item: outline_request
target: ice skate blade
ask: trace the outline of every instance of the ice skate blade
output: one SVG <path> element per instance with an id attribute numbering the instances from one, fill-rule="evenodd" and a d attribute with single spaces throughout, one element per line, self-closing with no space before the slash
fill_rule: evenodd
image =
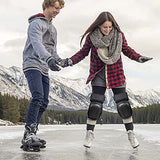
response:
<path id="1" fill-rule="evenodd" d="M 84 147 L 89 149 L 90 148 L 92 147 L 85 145 L 83 145 Z"/>
<path id="2" fill-rule="evenodd" d="M 47 147 L 42 145 L 42 146 L 40 146 L 41 149 L 43 149 Z M 23 144 L 20 147 L 21 149 L 23 149 Z M 39 147 L 39 146 L 38 147 Z"/>
<path id="3" fill-rule="evenodd" d="M 35 142 L 35 143 L 29 145 L 27 144 L 22 144 L 20 148 L 24 150 L 22 151 L 33 152 L 39 152 L 40 151 L 40 147 L 43 145 L 39 142 Z"/>
<path id="4" fill-rule="evenodd" d="M 40 146 L 41 149 L 42 147 L 42 149 L 47 147 L 45 146 Z"/>
<path id="5" fill-rule="evenodd" d="M 139 145 L 135 146 L 137 147 L 133 147 L 134 152 L 135 151 L 139 151 L 138 150 Z"/>
<path id="6" fill-rule="evenodd" d="M 30 146 L 24 146 L 23 144 L 23 149 L 22 147 L 23 151 L 30 152 L 39 152 L 40 151 L 40 147 L 38 146 L 34 146 L 30 147 L 32 146 L 28 147 Z"/>

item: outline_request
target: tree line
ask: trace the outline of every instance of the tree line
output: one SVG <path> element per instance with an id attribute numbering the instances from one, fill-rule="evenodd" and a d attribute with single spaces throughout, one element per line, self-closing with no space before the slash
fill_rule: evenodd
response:
<path id="1" fill-rule="evenodd" d="M 24 98 L 23 99 L 19 99 L 16 97 L 8 95 L 10 94 L 6 94 L 2 95 L 0 92 L 0 119 L 7 120 L 8 120 L 14 123 L 21 122 L 25 122 L 27 110 L 30 102 L 29 100 Z"/>
<path id="2" fill-rule="evenodd" d="M 8 120 L 14 123 L 18 123 L 20 122 L 25 123 L 26 116 L 30 101 L 30 100 L 24 98 L 22 99 L 6 94 L 2 95 L 0 92 L 0 119 L 7 120 Z M 63 124 L 67 122 L 71 122 L 73 124 L 85 124 L 86 122 L 87 116 L 87 112 L 86 110 L 72 111 L 61 111 L 49 110 L 47 109 L 44 113 L 42 117 L 41 122 L 43 124 Z M 154 105 L 149 105 L 145 107 L 138 107 L 133 109 L 133 115 L 134 123 L 160 123 L 160 104 L 152 104 Z M 116 113 L 103 111 L 103 112 L 97 123 L 111 124 L 115 124 L 122 123 L 122 120 L 120 116 Z"/>

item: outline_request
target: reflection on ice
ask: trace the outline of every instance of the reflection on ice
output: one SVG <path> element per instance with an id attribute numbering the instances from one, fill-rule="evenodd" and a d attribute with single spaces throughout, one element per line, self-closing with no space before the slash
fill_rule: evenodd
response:
<path id="1" fill-rule="evenodd" d="M 90 149 L 86 148 L 85 147 L 85 151 L 84 154 L 85 152 L 84 157 L 85 157 L 84 160 L 95 160 L 96 158 L 96 156 L 94 152 L 90 152 Z"/>
<path id="2" fill-rule="evenodd" d="M 138 150 L 134 150 L 129 157 L 129 159 L 127 160 L 140 160 L 138 157 Z"/>
<path id="3" fill-rule="evenodd" d="M 22 155 L 22 160 L 41 160 L 42 158 L 41 159 L 41 154 L 39 152 L 38 154 L 32 153 L 25 153 L 25 151 Z"/>
<path id="4" fill-rule="evenodd" d="M 107 147 L 103 146 L 100 148 L 97 147 L 97 146 L 90 148 L 85 148 L 84 151 L 84 156 L 83 160 L 105 160 L 103 159 L 110 160 L 142 160 L 142 157 L 139 157 L 139 153 L 138 149 L 134 150 L 136 149 L 129 149 L 129 148 L 127 149 L 123 147 L 122 148 L 118 147 L 114 147 L 111 143 L 109 143 L 110 147 Z M 122 141 L 120 140 L 119 142 L 121 143 Z M 118 144 L 117 144 L 117 145 L 121 146 Z M 149 159 L 144 159 L 147 160 Z"/>
<path id="5" fill-rule="evenodd" d="M 40 131 L 41 131 L 38 135 L 47 141 L 47 147 L 39 152 L 36 153 L 32 152 L 25 152 L 20 149 L 22 134 L 23 134 L 24 126 L 6 127 L 0 127 L 0 160 L 10 160 L 14 159 L 19 160 L 77 160 L 149 160 L 153 159 L 158 160 L 160 156 L 160 145 L 155 145 L 160 143 L 159 139 L 160 135 L 160 125 L 150 125 L 148 124 L 144 125 L 135 125 L 135 131 L 137 135 L 137 139 L 139 140 L 140 144 L 138 151 L 132 149 L 130 145 L 123 125 L 97 125 L 95 132 L 95 137 L 92 148 L 86 150 L 83 146 L 83 142 L 85 135 L 86 125 L 72 125 L 68 126 L 64 125 L 50 126 L 40 126 Z M 147 141 L 151 139 L 153 141 Z"/>

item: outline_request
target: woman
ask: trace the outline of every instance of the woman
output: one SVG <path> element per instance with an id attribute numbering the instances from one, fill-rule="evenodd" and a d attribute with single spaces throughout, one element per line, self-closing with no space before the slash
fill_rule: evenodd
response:
<path id="1" fill-rule="evenodd" d="M 108 12 L 102 12 L 97 18 L 90 26 L 83 35 L 81 41 L 81 43 L 83 39 L 86 35 L 86 40 L 84 45 L 82 49 L 70 58 L 63 60 L 63 64 L 61 66 L 65 67 L 67 66 L 76 64 L 82 60 L 88 55 L 91 49 L 90 64 L 90 73 L 86 83 L 89 83 L 91 80 L 92 89 L 92 93 L 90 99 L 90 103 L 88 111 L 87 126 L 87 132 L 84 144 L 85 147 L 89 148 L 91 147 L 91 143 L 94 137 L 94 128 L 97 120 L 100 116 L 102 112 L 103 104 L 105 98 L 104 94 L 105 94 L 106 89 L 112 89 L 114 96 L 114 100 L 117 106 L 118 113 L 122 118 L 124 124 L 128 134 L 128 138 L 133 148 L 138 148 L 139 144 L 137 140 L 133 131 L 133 127 L 132 110 L 130 105 L 128 96 L 126 92 L 126 84 L 124 72 L 122 62 L 121 55 L 121 51 L 126 56 L 132 60 L 142 63 L 152 59 L 153 58 L 144 57 L 137 53 L 130 47 L 128 45 L 124 35 L 121 30 L 113 16 Z"/>

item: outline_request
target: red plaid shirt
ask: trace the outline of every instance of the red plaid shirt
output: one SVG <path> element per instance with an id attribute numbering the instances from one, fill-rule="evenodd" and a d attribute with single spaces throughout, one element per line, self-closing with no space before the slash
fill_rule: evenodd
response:
<path id="1" fill-rule="evenodd" d="M 73 64 L 75 64 L 79 62 L 85 58 L 87 56 L 88 56 L 90 50 L 91 50 L 90 61 L 90 73 L 86 83 L 87 84 L 94 79 L 95 76 L 105 65 L 98 56 L 97 52 L 97 48 L 95 48 L 90 39 L 90 38 L 89 34 L 86 38 L 85 44 L 83 45 L 82 49 L 70 58 L 73 62 Z M 107 74 L 108 86 L 109 88 L 113 88 L 124 85 L 125 81 L 125 77 L 123 67 L 121 56 L 118 61 L 113 64 L 109 65 L 107 65 Z M 135 52 L 132 48 L 128 46 L 127 42 L 123 33 L 122 32 L 122 37 L 123 41 L 122 46 L 122 50 L 123 54 L 133 60 L 138 61 L 139 57 L 141 57 L 141 55 Z"/>

